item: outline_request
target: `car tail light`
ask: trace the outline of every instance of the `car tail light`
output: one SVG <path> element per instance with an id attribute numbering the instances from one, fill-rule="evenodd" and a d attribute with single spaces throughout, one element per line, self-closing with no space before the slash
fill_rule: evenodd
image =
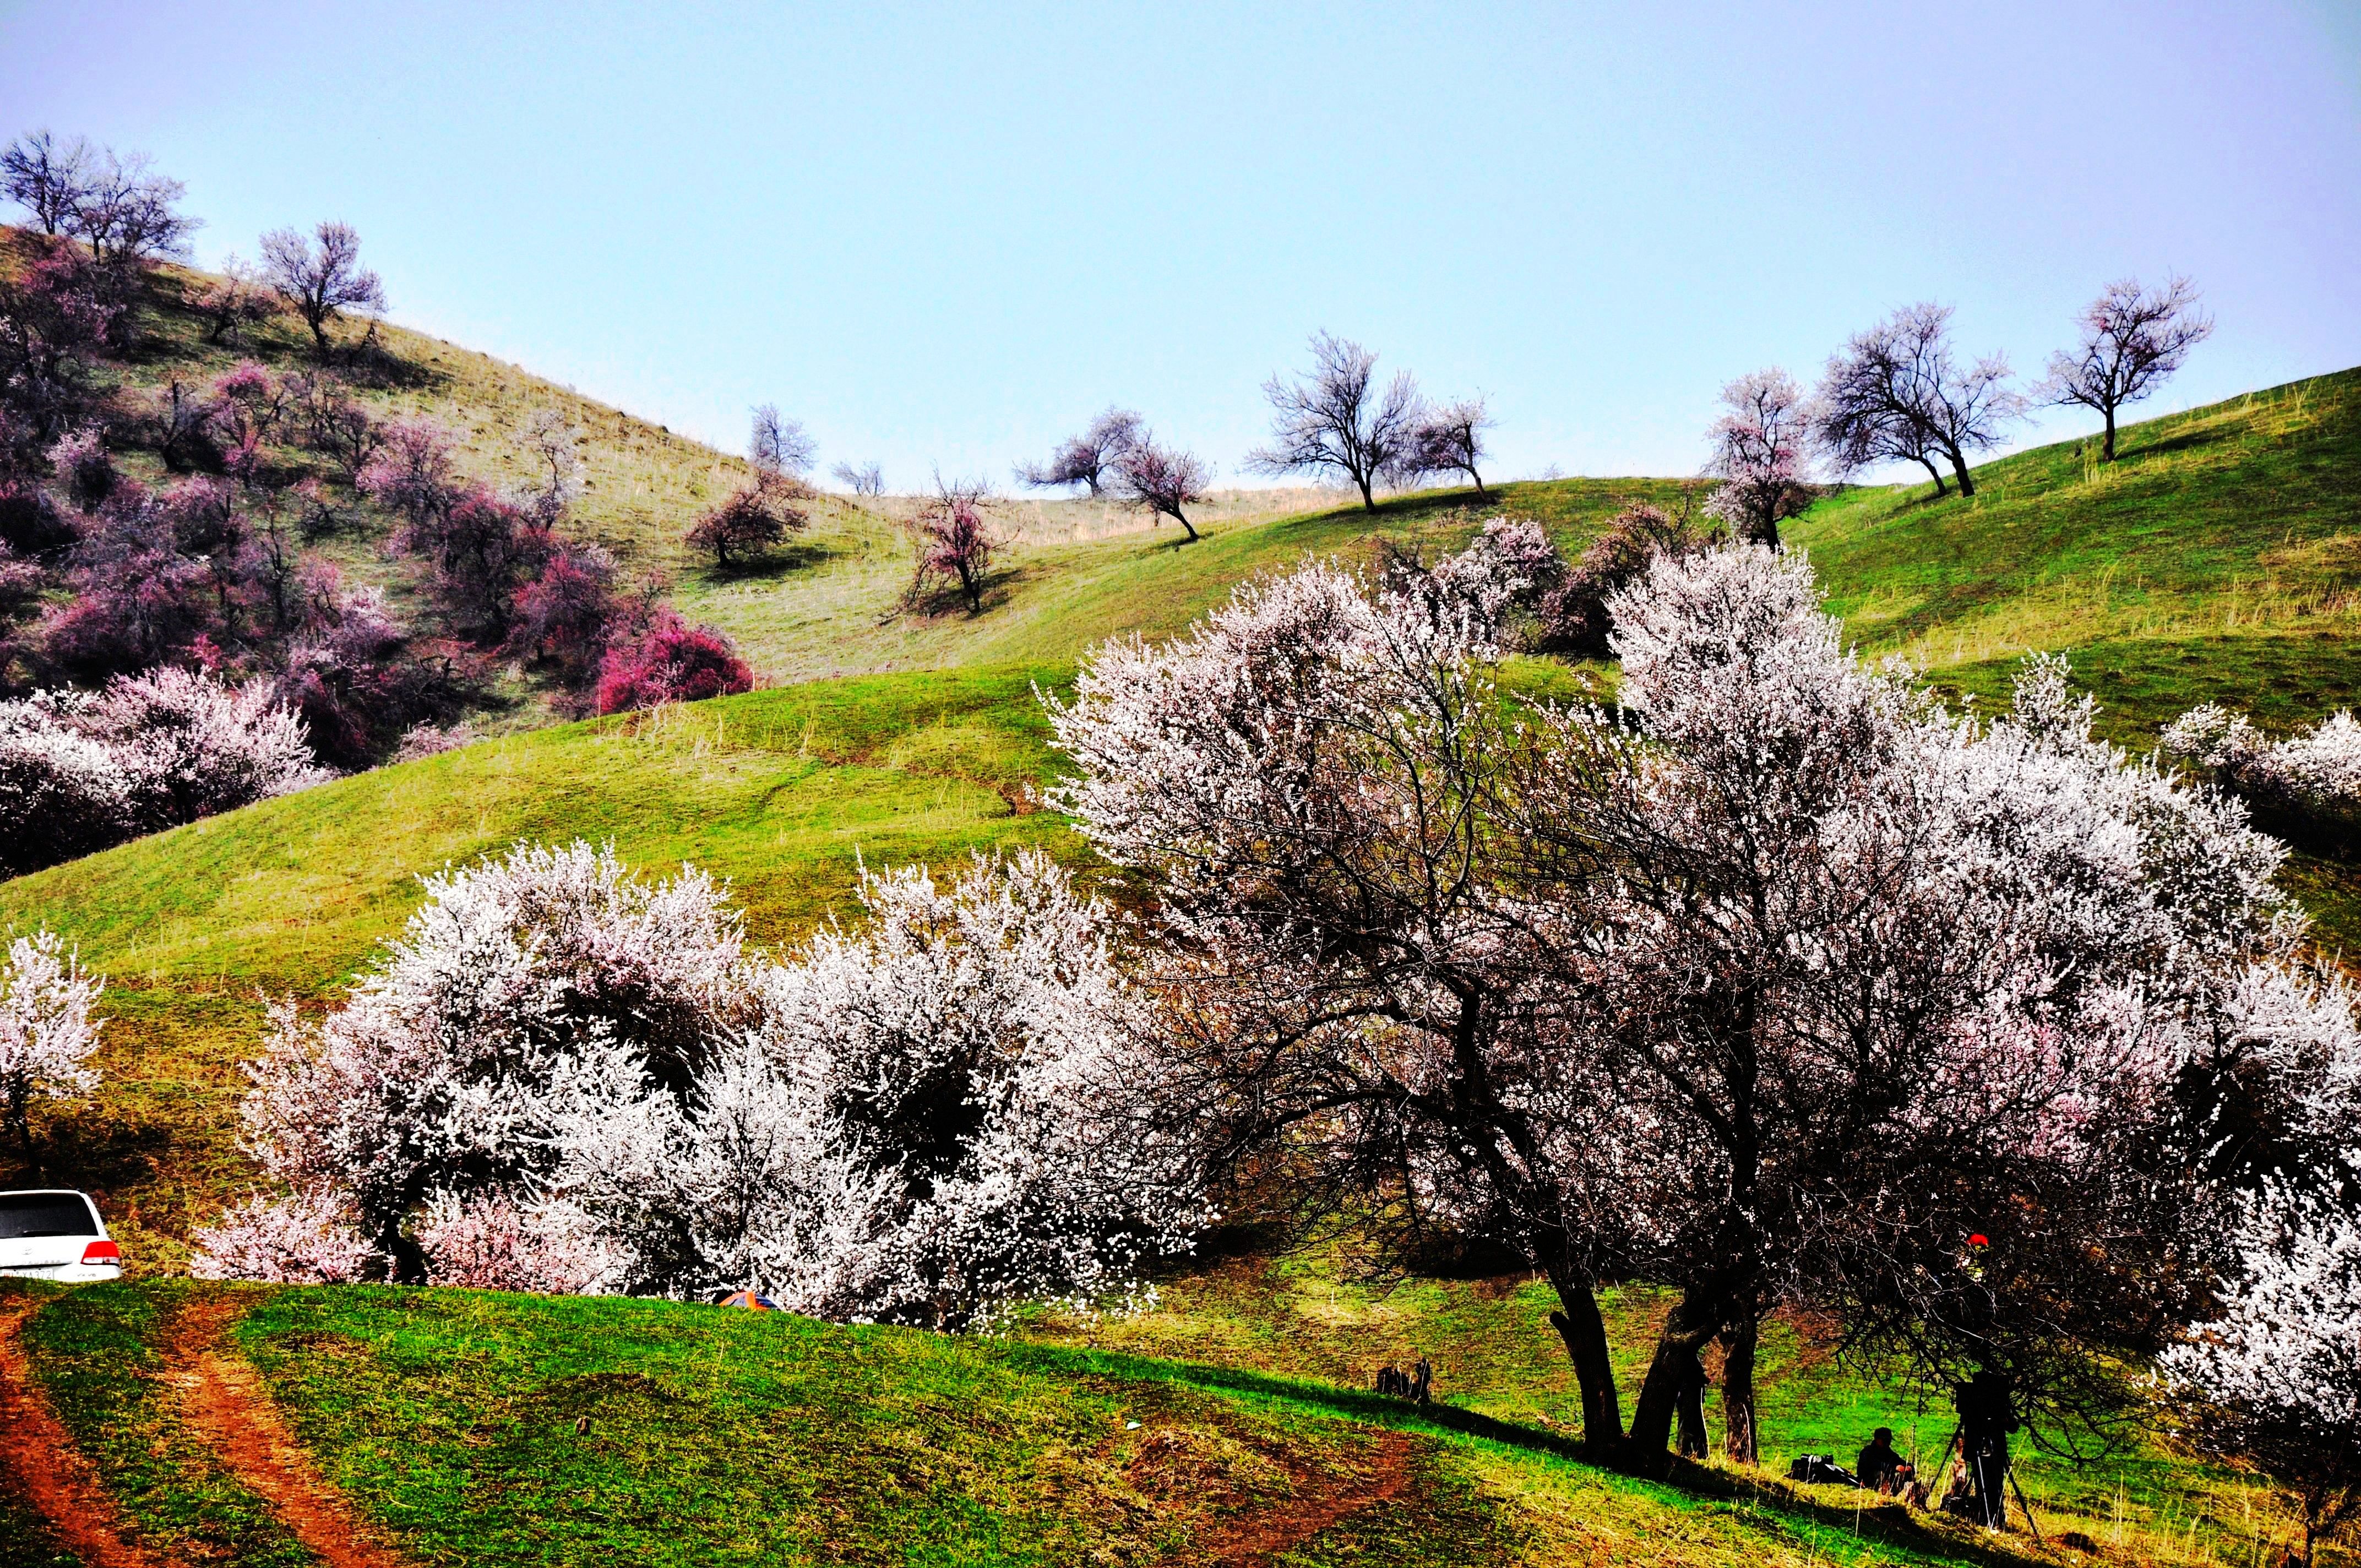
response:
<path id="1" fill-rule="evenodd" d="M 121 1264 L 121 1252 L 118 1245 L 111 1240 L 97 1240 L 87 1245 L 81 1260 L 83 1264 L 108 1263 Z"/>

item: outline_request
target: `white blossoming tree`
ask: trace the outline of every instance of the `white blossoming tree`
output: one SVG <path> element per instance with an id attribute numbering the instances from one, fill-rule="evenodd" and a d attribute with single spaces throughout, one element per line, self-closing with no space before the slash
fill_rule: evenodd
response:
<path id="1" fill-rule="evenodd" d="M 2202 769 L 2268 812 L 2313 822 L 2361 825 L 2361 722 L 2342 709 L 2312 728 L 2274 740 L 2261 732 L 2248 718 L 2211 703 L 2188 710 L 2165 729 L 2160 738 L 2164 752 Z"/>
<path id="2" fill-rule="evenodd" d="M 273 697 L 267 682 L 232 687 L 209 675 L 168 667 L 116 679 L 100 694 L 50 691 L 0 704 L 0 873 L 17 874 L 94 851 L 128 838 L 314 785 L 333 776 L 313 753 L 302 719 Z"/>
<path id="3" fill-rule="evenodd" d="M 649 1284 L 675 1290 L 752 1286 L 801 1310 L 960 1328 L 1016 1300 L 1047 1296 L 1092 1302 L 1137 1292 L 1146 1261 L 1183 1249 L 1203 1217 L 1185 1165 L 1132 1111 L 1148 1088 L 1141 1005 L 1113 963 L 1107 911 L 1044 855 L 1028 853 L 1008 861 L 979 861 L 946 886 L 918 867 L 863 875 L 858 893 L 867 918 L 853 930 L 827 929 L 764 977 L 762 1024 L 679 1103 L 644 1100 L 629 1117 L 578 1124 L 558 1181 L 635 1247 Z"/>
<path id="4" fill-rule="evenodd" d="M 2002 721 L 1969 723 L 1845 650 L 1800 558 L 1746 545 L 1660 560 L 1613 605 L 1623 707 L 1519 709 L 1499 689 L 1487 596 L 1449 591 L 1460 567 L 1370 584 L 1321 564 L 1247 588 L 1170 645 L 1102 648 L 1050 718 L 1079 774 L 1058 797 L 1107 858 L 1152 877 L 1172 940 L 1151 961 L 1170 1002 L 1166 1106 L 1226 1162 L 1284 1149 L 1308 1194 L 1393 1224 L 1471 1222 L 1521 1250 L 1553 1282 L 1593 1442 L 1625 1442 L 1591 1283 L 1605 1268 L 1639 1269 L 1683 1287 L 1629 1439 L 1643 1454 L 1664 1449 L 1685 1359 L 1716 1337 L 1730 1344 L 1732 1430 L 1752 1434 L 1750 1358 L 1758 1315 L 1779 1299 L 1838 1306 L 1874 1332 L 1900 1321 L 1929 1259 L 2041 1183 L 2052 1209 L 2136 1221 L 2135 1195 L 2097 1177 L 2177 1112 L 2169 1091 L 2243 967 L 2284 960 L 2272 843 L 2247 829 L 2240 808 L 2097 743 L 2059 667 L 2037 666 Z M 1992 1362 L 2019 1371 L 2059 1347 L 2025 1341 L 1988 1293 L 1910 1349 L 1927 1370 Z M 2023 1238 L 2046 1283 L 2063 1244 Z"/>
<path id="5" fill-rule="evenodd" d="M 962 1328 L 1025 1298 L 1059 1297 L 1091 1302 L 1137 1294 L 1148 1260 L 1182 1249 L 1203 1217 L 1187 1163 L 1130 1112 L 1146 1089 L 1142 1004 L 1115 970 L 1107 911 L 1042 855 L 977 863 L 946 886 L 917 868 L 862 877 L 862 924 L 821 932 L 782 964 L 750 956 L 720 890 L 692 869 L 651 887 L 606 853 L 578 843 L 563 850 L 521 846 L 504 859 L 428 879 L 429 900 L 344 1006 L 316 1022 L 282 1008 L 245 1109 L 249 1145 L 290 1195 L 255 1201 L 201 1236 L 201 1270 L 224 1277 L 350 1277 L 373 1271 L 427 1283 L 560 1291 L 622 1290 L 684 1295 L 749 1287 L 807 1313 Z"/>
<path id="6" fill-rule="evenodd" d="M 2162 1358 L 2165 1374 L 2186 1408 L 2183 1434 L 2206 1452 L 2254 1462 L 2296 1492 L 2304 1523 L 2303 1563 L 2310 1566 L 2318 1540 L 2338 1536 L 2361 1514 L 2361 1225 L 2332 1197 L 2276 1179 L 2240 1204 L 2235 1230 L 2235 1256 L 2219 1317 L 2198 1324 Z"/>
<path id="7" fill-rule="evenodd" d="M 56 933 L 45 929 L 11 940 L 0 970 L 0 1113 L 15 1135 L 25 1164 L 38 1175 L 39 1168 L 30 1134 L 29 1108 L 36 1098 L 64 1099 L 87 1094 L 98 1085 L 100 1073 L 90 1065 L 103 1021 L 91 1016 L 103 982 L 82 969 L 77 957 Z"/>
<path id="8" fill-rule="evenodd" d="M 563 849 L 520 845 L 504 858 L 424 878 L 428 898 L 343 1005 L 317 1019 L 287 1005 L 273 1008 L 273 1033 L 242 1111 L 247 1144 L 268 1172 L 295 1190 L 294 1203 L 316 1206 L 323 1191 L 337 1194 L 362 1232 L 408 1277 L 425 1277 L 428 1261 L 407 1227 L 431 1199 L 505 1198 L 527 1205 L 561 1157 L 554 1140 L 577 1099 L 611 1100 L 642 1092 L 643 1083 L 681 1095 L 730 1033 L 753 1021 L 758 1002 L 738 917 L 715 883 L 692 869 L 655 885 L 636 878 L 612 853 L 578 842 Z"/>

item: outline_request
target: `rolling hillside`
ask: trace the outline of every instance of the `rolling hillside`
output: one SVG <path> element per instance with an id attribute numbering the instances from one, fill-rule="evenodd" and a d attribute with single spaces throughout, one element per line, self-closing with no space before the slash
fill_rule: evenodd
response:
<path id="1" fill-rule="evenodd" d="M 1763 1345 L 1768 1473 L 1684 1464 L 1665 1482 L 1641 1481 L 1584 1463 L 1560 1424 L 1569 1404 L 1537 1290 L 1515 1279 L 1423 1282 L 1390 1293 L 1340 1282 L 1316 1260 L 1277 1266 L 1236 1258 L 1182 1286 L 1171 1309 L 1108 1332 L 1049 1321 L 999 1336 L 953 1336 L 657 1301 L 537 1298 L 468 1291 L 195 1286 L 169 1280 L 60 1291 L 0 1288 L 0 1321 L 18 1314 L 24 1365 L 100 1484 L 84 1516 L 173 1561 L 270 1564 L 789 1562 L 836 1564 L 1554 1564 L 1571 1561 L 1685 1565 L 1979 1564 L 2090 1560 L 1835 1488 L 1772 1480 L 1790 1453 L 1848 1449 L 1878 1422 L 1927 1460 L 1949 1438 L 1948 1412 L 1841 1375 L 1795 1323 L 1773 1323 Z M 2052 1540 L 2070 1530 L 2114 1560 L 2156 1564 L 2248 1563 L 2288 1536 L 2268 1491 L 2142 1445 L 2080 1470 L 2027 1454 L 2021 1476 Z M 1667 1302 L 1642 1288 L 1606 1299 L 1621 1370 L 1636 1376 Z M 1441 1398 L 1426 1408 L 1363 1391 L 1377 1365 L 1432 1355 Z M 62 1545 L 20 1511 L 14 1534 L 0 1490 L 0 1566 L 32 1568 Z M 283 1506 L 295 1470 L 309 1471 L 310 1507 Z M 292 1442 L 252 1441 L 282 1422 Z"/>
<path id="2" fill-rule="evenodd" d="M 732 587 L 736 632 L 775 667 L 922 663 L 929 669 L 808 682 L 683 709 L 524 733 L 269 803 L 0 885 L 0 922 L 65 931 L 110 981 L 103 1095 L 48 1118 L 64 1168 L 126 1215 L 135 1260 L 170 1266 L 181 1234 L 240 1180 L 230 1111 L 261 1022 L 260 993 L 327 997 L 414 904 L 416 875 L 526 839 L 611 838 L 627 860 L 653 871 L 688 858 L 731 880 L 758 941 L 790 941 L 849 887 L 852 862 L 955 857 L 976 846 L 1039 843 L 1079 855 L 1079 843 L 1031 804 L 1053 767 L 1031 684 L 1063 680 L 1081 649 L 1116 631 L 1174 632 L 1242 578 L 1321 551 L 1364 556 L 1378 535 L 1443 549 L 1486 515 L 1465 492 L 1423 492 L 1388 502 L 1373 520 L 1356 507 L 1214 526 L 1197 547 L 1144 532 L 1020 549 L 983 613 L 879 623 L 859 594 L 887 594 L 882 541 L 865 588 L 856 550 Z M 1793 530 L 1864 645 L 1915 654 L 1939 685 L 2003 696 L 2017 656 L 2006 627 L 2071 652 L 2119 740 L 2145 749 L 2158 723 L 2205 696 L 2249 704 L 2275 726 L 2321 716 L 2361 689 L 2361 649 L 2335 563 L 2361 534 L 2361 372 L 2346 372 L 2125 430 L 2123 461 L 2095 474 L 2066 444 L 1988 465 L 1977 498 L 1929 502 L 1913 489 L 1853 489 L 1826 500 Z M 1624 504 L 1676 499 L 1678 481 L 1570 480 L 1507 487 L 1497 507 L 1543 519 L 1570 550 Z M 2290 872 L 2334 944 L 2361 949 L 2347 868 L 2301 857 Z M 2114 605 L 2078 617 L 2046 606 Z"/>
<path id="3" fill-rule="evenodd" d="M 217 1347 L 256 1365 L 297 1436 L 367 1523 L 416 1561 L 697 1560 L 757 1552 L 805 1562 L 1686 1562 L 1691 1563 L 2013 1561 L 2014 1547 L 1707 1473 L 1664 1486 L 1607 1475 L 1567 1454 L 1565 1375 L 1523 1281 L 1413 1281 L 1391 1292 L 1355 1283 L 1334 1260 L 1219 1257 L 1170 1281 L 1159 1311 L 1104 1325 L 1039 1317 L 988 1342 L 724 1315 L 695 1307 L 363 1290 L 221 1291 L 151 1277 L 61 1298 L 6 1291 L 34 1370 L 133 1533 L 162 1551 L 210 1561 L 316 1561 L 205 1435 L 191 1380 Z M 0 885 L 0 924 L 59 928 L 109 978 L 101 1094 L 41 1116 L 50 1177 L 99 1191 L 140 1275 L 167 1275 L 185 1258 L 184 1235 L 251 1179 L 235 1144 L 236 1064 L 257 1049 L 264 994 L 324 1001 L 416 903 L 416 875 L 525 839 L 603 838 L 651 872 L 686 858 L 730 879 L 758 942 L 788 942 L 845 898 L 854 867 L 1034 843 L 1086 861 L 1079 841 L 1035 802 L 1056 765 L 1034 696 L 1104 635 L 1176 631 L 1242 578 L 1323 551 L 1366 558 L 1377 535 L 1441 549 L 1498 509 L 1542 518 L 1570 548 L 1631 501 L 1676 499 L 1680 481 L 1577 480 L 1510 487 L 1487 508 L 1455 491 L 1257 521 L 1245 506 L 1186 550 L 1151 531 L 1061 539 L 1040 512 L 979 616 L 890 614 L 907 560 L 889 517 L 836 508 L 761 573 L 682 572 L 679 597 L 736 635 L 773 680 L 796 683 L 709 704 L 519 733 L 221 817 Z M 2361 372 L 2345 372 L 2126 430 L 2123 462 L 2096 471 L 2068 443 L 1988 465 L 1974 499 L 1865 488 L 1832 496 L 1794 528 L 1863 646 L 1908 653 L 1944 686 L 1995 696 L 2026 646 L 2070 650 L 2130 745 L 2191 702 L 2219 696 L 2286 726 L 2352 700 L 2361 680 L 2347 580 L 2361 570 Z M 2257 1561 L 2283 1518 L 2259 1489 L 2142 1443 L 2093 1472 L 2027 1465 L 2038 1505 L 2150 1562 Z M 1868 1423 L 1944 1425 L 1913 1393 L 1839 1377 L 1805 1323 L 1784 1324 L 1764 1366 L 1772 1454 L 1855 1443 Z M 584 513 L 648 559 L 664 551 L 665 511 L 735 477 L 729 461 L 610 416 L 622 438 Z M 546 388 L 420 339 L 447 406 L 480 382 L 484 454 Z M 1448 1407 L 1421 1413 L 1356 1393 L 1378 1358 L 1435 1354 Z M 2290 875 L 2349 948 L 2351 868 L 2312 858 Z M 49 1561 L 38 1528 L 0 1495 L 0 1564 Z M 1636 1288 L 1616 1297 L 1618 1343 L 1636 1355 L 1661 1303 Z M 1519 678 L 1566 693 L 1569 672 L 1536 663 Z"/>
<path id="4" fill-rule="evenodd" d="M 517 435 L 536 410 L 555 407 L 578 429 L 588 486 L 574 512 L 582 530 L 632 563 L 666 566 L 675 564 L 685 519 L 748 476 L 744 461 L 604 405 L 490 356 L 386 322 L 377 324 L 378 355 L 350 356 L 368 330 L 363 323 L 348 319 L 330 323 L 331 338 L 347 354 L 336 363 L 360 401 L 379 417 L 434 416 L 454 430 L 466 471 L 498 484 L 533 478 Z M 107 361 L 104 370 L 116 388 L 136 394 L 206 383 L 249 358 L 275 371 L 310 370 L 317 364 L 307 328 L 290 315 L 246 328 L 237 343 L 212 344 L 195 302 L 214 275 L 165 263 L 152 270 L 134 349 L 128 358 Z M 0 227 L 0 267 L 21 267 L 27 241 L 22 231 Z M 344 551 L 349 565 L 367 570 L 379 562 L 369 530 Z M 151 453 L 124 455 L 126 467 L 151 479 L 162 472 Z"/>

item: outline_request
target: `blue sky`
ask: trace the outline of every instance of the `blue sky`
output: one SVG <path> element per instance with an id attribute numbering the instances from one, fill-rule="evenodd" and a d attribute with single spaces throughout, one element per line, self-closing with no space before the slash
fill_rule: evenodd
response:
<path id="1" fill-rule="evenodd" d="M 340 216 L 358 227 L 400 321 L 489 351 L 645 416 L 736 448 L 752 404 L 773 400 L 814 430 L 823 461 L 880 459 L 897 486 L 942 471 L 996 477 L 1115 400 L 1231 470 L 1264 425 L 1258 386 L 1319 327 L 1359 338 L 1441 393 L 1484 390 L 1497 409 L 1499 472 L 1691 472 L 1721 382 L 1764 363 L 1810 377 L 1847 333 L 1911 299 L 1954 302 L 1964 349 L 2005 351 L 2027 373 L 2067 338 L 2073 312 L 2111 277 L 2194 274 L 2221 323 L 2158 410 L 2361 363 L 2361 14 L 2351 0 L 1807 5 L 1803 5 L 1000 6 L 110 5 L 0 5 L 0 132 L 42 125 L 148 150 L 187 184 L 205 262 L 279 225 Z M 2056 414 L 2025 434 L 2069 435 L 2088 422 Z"/>

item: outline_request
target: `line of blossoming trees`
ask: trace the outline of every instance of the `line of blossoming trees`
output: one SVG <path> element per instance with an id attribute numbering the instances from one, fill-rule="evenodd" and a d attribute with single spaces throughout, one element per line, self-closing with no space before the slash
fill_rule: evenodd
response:
<path id="1" fill-rule="evenodd" d="M 1951 342 L 1951 308 L 1927 302 L 1903 308 L 1847 341 L 1809 394 L 1776 367 L 1741 377 L 1723 388 L 1706 473 L 1719 480 L 1707 506 L 1737 537 L 1776 546 L 1780 527 L 1824 493 L 1817 473 L 1840 477 L 1894 463 L 1920 464 L 1944 496 L 1948 464 L 1963 496 L 1975 493 L 1970 457 L 1993 449 L 2029 406 L 2078 406 L 2103 418 L 2103 461 L 2114 461 L 2119 411 L 2153 394 L 2213 331 L 2191 280 L 2175 275 L 2156 290 L 2127 279 L 2112 283 L 2080 315 L 2075 347 L 2051 355 L 2045 378 L 2025 392 L 2014 391 L 2004 355 L 1962 363 Z M 1374 512 L 1378 488 L 1412 487 L 1444 476 L 1465 477 L 1482 501 L 1492 417 L 1484 397 L 1432 400 L 1407 370 L 1379 381 L 1375 352 L 1323 331 L 1310 339 L 1311 367 L 1300 377 L 1272 376 L 1262 389 L 1273 413 L 1270 442 L 1246 455 L 1245 471 L 1262 476 L 1302 475 L 1351 488 Z M 1194 453 L 1160 442 L 1139 411 L 1111 406 L 1042 462 L 1018 464 L 1014 476 L 1027 488 L 1082 490 L 1179 523 L 1188 543 L 1200 538 L 1187 510 L 1207 499 L 1216 470 Z M 910 602 L 950 587 L 973 614 L 983 609 L 983 585 L 1008 543 L 992 524 L 987 484 L 944 482 L 939 477 L 906 525 L 917 550 Z M 800 475 L 811 466 L 813 449 L 799 422 L 785 422 L 796 463 L 785 469 L 763 456 L 782 450 L 775 410 L 758 410 L 753 451 L 762 478 L 703 517 L 685 542 L 730 566 L 732 551 L 759 552 L 805 525 Z M 875 472 L 838 465 L 837 477 L 865 496 L 883 487 Z"/>
<path id="2" fill-rule="evenodd" d="M 0 876 L 39 868 L 137 834 L 317 782 L 328 773 L 447 744 L 447 721 L 480 702 L 500 662 L 534 666 L 565 707 L 604 712 L 749 687 L 752 674 L 719 632 L 685 624 L 653 582 L 628 586 L 607 552 L 575 534 L 568 511 L 584 487 L 579 433 L 554 406 L 534 411 L 519 433 L 533 477 L 502 490 L 462 473 L 454 433 L 430 420 L 379 418 L 359 394 L 415 374 L 376 339 L 386 294 L 346 225 L 264 235 L 259 269 L 235 261 L 200 291 L 172 284 L 156 264 L 186 255 L 195 222 L 175 210 L 183 189 L 134 157 L 42 132 L 0 148 L 0 193 L 33 218 L 0 267 Z M 145 393 L 123 385 L 125 367 L 177 315 L 201 322 L 209 342 L 236 348 L 273 317 L 298 317 L 312 338 L 308 363 L 280 373 L 248 359 L 213 378 Z M 351 587 L 314 546 L 355 526 L 363 496 L 391 515 L 390 550 L 412 563 L 422 612 L 410 625 L 375 588 Z M 164 468 L 164 483 L 142 483 L 120 461 L 145 450 Z M 369 319 L 360 343 L 338 343 L 328 329 L 346 313 Z"/>
<path id="3" fill-rule="evenodd" d="M 1550 1282 L 1594 1447 L 1643 1465 L 1665 1451 L 1686 1358 L 1720 1341 L 1734 1452 L 1754 1442 L 1752 1352 L 1766 1311 L 1806 1306 L 1839 1325 L 1849 1353 L 1933 1378 L 2001 1373 L 2026 1415 L 2061 1437 L 2120 1413 L 2137 1394 L 2119 1367 L 2161 1364 L 2200 1440 L 2265 1457 L 2332 1524 L 2361 1475 L 2361 1245 L 2348 1207 L 2361 1048 L 2345 982 L 2302 956 L 2303 916 L 2271 884 L 2283 853 L 2233 798 L 2097 741 L 2059 663 L 2034 661 L 2004 715 L 1967 718 L 1844 650 L 1801 559 L 1747 543 L 1660 552 L 1609 606 L 1624 677 L 1617 709 L 1527 701 L 1503 678 L 1501 646 L 1550 552 L 1532 525 L 1502 521 L 1440 566 L 1366 579 L 1323 563 L 1247 587 L 1174 643 L 1103 646 L 1049 718 L 1074 771 L 1055 797 L 1093 848 L 1152 894 L 1124 919 L 1043 856 L 862 874 L 863 919 L 774 957 L 752 952 L 723 893 L 694 868 L 653 885 L 591 847 L 534 848 L 434 877 L 407 929 L 324 1017 L 280 1009 L 243 1112 L 248 1146 L 277 1185 L 200 1234 L 200 1273 L 270 1279 L 370 1279 L 681 1295 L 752 1286 L 806 1312 L 960 1328 L 1032 1298 L 1124 1298 L 1225 1208 L 1348 1217 L 1387 1249 L 1475 1235 L 1513 1249 Z M 1627 1277 L 1666 1281 L 1680 1293 L 1637 1390 L 1618 1386 L 1596 1292 Z"/>

